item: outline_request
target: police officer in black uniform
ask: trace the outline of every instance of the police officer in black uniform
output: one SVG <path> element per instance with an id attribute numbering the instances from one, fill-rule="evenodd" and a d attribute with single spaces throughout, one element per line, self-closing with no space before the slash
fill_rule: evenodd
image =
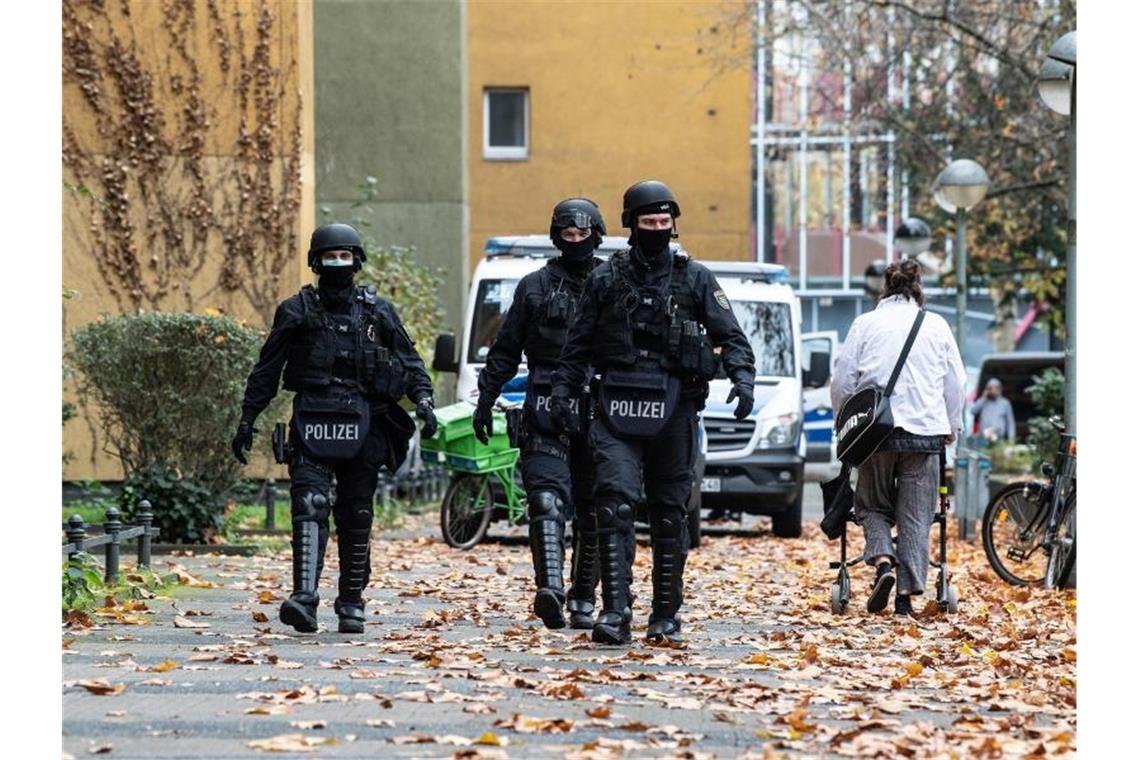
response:
<path id="1" fill-rule="evenodd" d="M 542 268 L 523 277 L 516 287 L 511 305 L 477 382 L 480 394 L 473 423 L 477 437 L 486 444 L 491 430 L 493 405 L 505 383 L 514 377 L 524 351 L 529 369 L 521 439 L 521 468 L 527 496 L 530 539 L 537 591 L 533 610 L 549 629 L 563 628 L 566 624 L 562 608 L 565 603 L 573 629 L 593 628 L 594 599 L 598 576 L 596 520 L 593 507 L 593 463 L 583 424 L 574 436 L 555 426 L 550 418 L 551 378 L 569 327 L 575 319 L 585 277 L 601 262 L 594 254 L 606 230 L 598 205 L 586 198 L 569 198 L 554 206 L 549 231 L 552 242 L 561 253 Z M 573 514 L 572 584 L 568 594 L 563 587 L 564 525 Z M 578 415 L 583 383 L 570 394 L 571 415 Z"/>
<path id="2" fill-rule="evenodd" d="M 698 417 L 721 361 L 733 385 L 727 400 L 739 399 L 734 414 L 740 420 L 752 412 L 755 372 L 753 350 L 710 270 L 686 256 L 669 250 L 680 208 L 668 186 L 653 180 L 635 184 L 624 193 L 622 223 L 631 229 L 630 248 L 617 253 L 593 271 L 586 283 L 579 317 L 572 326 L 555 375 L 552 406 L 554 418 L 572 429 L 574 423 L 569 403 L 591 364 L 602 376 L 595 408 L 599 419 L 589 429 L 594 453 L 603 609 L 592 631 L 593 642 L 623 644 L 630 642 L 632 552 L 627 551 L 633 531 L 634 509 L 645 489 L 653 555 L 653 599 L 647 639 L 679 641 L 684 566 L 688 549 L 686 506 L 696 452 Z M 719 360 L 712 348 L 720 348 Z"/>
<path id="3" fill-rule="evenodd" d="M 424 421 L 422 434 L 431 437 L 436 429 L 431 382 L 420 356 L 391 303 L 377 295 L 373 287 L 354 286 L 353 277 L 367 257 L 358 231 L 348 224 L 326 224 L 313 231 L 308 257 L 309 267 L 318 274 L 318 287 L 307 285 L 278 306 L 270 333 L 247 382 L 240 424 L 231 446 L 242 464 L 251 446 L 255 420 L 276 394 L 283 369 L 285 390 L 295 391 L 287 457 L 291 481 L 293 548 L 293 593 L 281 606 L 279 619 L 301 632 L 317 631 L 318 586 L 329 532 L 329 511 L 335 515 L 340 566 L 338 595 L 334 605 L 341 633 L 362 633 L 364 625 L 364 592 L 370 572 L 369 539 L 373 516 L 373 497 L 381 465 L 395 471 L 404 460 L 415 423 L 396 403 L 406 394 L 416 405 L 415 415 Z M 336 479 L 335 502 L 331 492 L 334 475 Z"/>

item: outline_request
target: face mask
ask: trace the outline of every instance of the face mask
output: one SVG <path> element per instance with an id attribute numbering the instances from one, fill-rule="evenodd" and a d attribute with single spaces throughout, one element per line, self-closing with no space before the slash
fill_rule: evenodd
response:
<path id="1" fill-rule="evenodd" d="M 668 245 L 672 235 L 672 229 L 650 230 L 638 228 L 636 232 L 637 245 L 648 260 L 653 262 L 660 258 L 668 249 Z"/>
<path id="2" fill-rule="evenodd" d="M 558 239 L 555 244 L 561 252 L 566 260 L 571 263 L 577 263 L 585 261 L 595 251 L 594 239 L 592 237 L 579 241 L 573 242 L 561 239 Z"/>
<path id="3" fill-rule="evenodd" d="M 353 262 L 341 262 L 331 263 L 322 261 L 319 270 L 319 286 L 330 289 L 342 289 L 352 284 L 354 273 L 354 267 Z"/>

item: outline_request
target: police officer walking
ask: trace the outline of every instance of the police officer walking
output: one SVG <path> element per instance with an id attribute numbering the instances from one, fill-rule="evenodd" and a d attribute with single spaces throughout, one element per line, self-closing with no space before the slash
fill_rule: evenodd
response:
<path id="1" fill-rule="evenodd" d="M 309 267 L 318 275 L 318 286 L 307 285 L 278 306 L 270 333 L 247 382 L 240 423 L 231 445 L 236 458 L 245 465 L 245 454 L 251 447 L 255 420 L 276 394 L 283 369 L 285 390 L 295 391 L 287 457 L 291 482 L 293 562 L 293 592 L 280 608 L 280 620 L 301 632 L 317 631 L 318 585 L 328 538 L 330 510 L 335 515 L 340 565 L 338 593 L 334 606 L 342 633 L 362 633 L 364 625 L 363 591 L 369 579 L 373 497 L 381 465 L 394 472 L 404 460 L 415 423 L 396 403 L 406 394 L 416 405 L 415 415 L 424 421 L 422 434 L 429 437 L 436 431 L 431 382 L 420 356 L 390 302 L 378 296 L 372 287 L 354 286 L 353 277 L 367 258 L 358 231 L 348 224 L 326 224 L 313 231 L 308 256 Z M 332 478 L 336 477 L 336 495 L 332 495 Z"/>
<path id="2" fill-rule="evenodd" d="M 513 301 L 478 379 L 479 397 L 473 424 L 477 438 L 486 444 L 492 427 L 492 407 L 504 384 L 515 376 L 524 351 L 528 362 L 527 394 L 524 405 L 521 447 L 521 469 L 527 496 L 530 541 L 537 590 L 533 610 L 549 629 L 565 627 L 564 603 L 573 629 L 593 628 L 594 600 L 598 577 L 596 519 L 593 507 L 593 463 L 583 422 L 572 436 L 550 420 L 551 379 L 570 325 L 574 322 L 585 278 L 601 261 L 593 255 L 606 231 L 598 205 L 585 198 L 569 198 L 554 206 L 549 231 L 551 240 L 560 253 L 539 270 L 523 277 L 515 289 Z M 574 518 L 571 587 L 568 593 L 563 588 L 564 524 L 572 513 Z M 572 416 L 578 417 L 585 376 L 568 395 Z"/>
<path id="3" fill-rule="evenodd" d="M 647 639 L 679 641 L 684 566 L 688 549 L 686 509 L 697 445 L 697 420 L 721 361 L 733 385 L 726 401 L 738 400 L 734 415 L 741 420 L 752 412 L 755 372 L 753 352 L 730 307 L 730 303 L 709 270 L 682 253 L 672 253 L 669 246 L 681 208 L 665 184 L 653 180 L 635 183 L 624 193 L 622 223 L 631 230 L 628 249 L 617 253 L 593 271 L 585 285 L 579 318 L 573 324 L 555 374 L 552 403 L 554 420 L 572 429 L 575 424 L 570 403 L 591 364 L 602 374 L 596 408 L 600 421 L 590 427 L 590 441 L 594 451 L 603 609 L 592 630 L 593 642 L 624 645 L 630 641 L 632 551 L 634 509 L 645 491 L 653 554 L 653 598 Z M 719 361 L 712 348 L 721 348 Z"/>

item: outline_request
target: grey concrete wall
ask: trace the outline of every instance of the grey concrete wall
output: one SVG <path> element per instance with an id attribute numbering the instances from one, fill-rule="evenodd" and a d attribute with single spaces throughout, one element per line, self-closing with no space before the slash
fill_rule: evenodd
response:
<path id="1" fill-rule="evenodd" d="M 461 307 L 467 286 L 466 97 L 465 12 L 460 0 L 318 0 L 314 7 L 315 67 L 316 199 L 318 221 L 323 220 L 322 209 L 329 208 L 337 221 L 361 215 L 373 222 L 369 232 L 384 244 L 415 246 L 424 262 L 445 268 L 447 279 L 443 294 L 447 326 L 461 328 Z M 369 174 L 378 178 L 377 198 L 369 204 L 370 213 L 348 208 L 359 196 L 359 184 Z M 422 347 L 426 359 L 430 360 L 430 347 Z"/>

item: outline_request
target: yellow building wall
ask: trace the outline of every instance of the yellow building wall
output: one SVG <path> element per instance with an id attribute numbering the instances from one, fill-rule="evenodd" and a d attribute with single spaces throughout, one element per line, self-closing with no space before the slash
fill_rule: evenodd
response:
<path id="1" fill-rule="evenodd" d="M 547 232 L 552 205 L 570 195 L 585 195 L 600 204 L 610 234 L 625 234 L 619 223 L 623 190 L 640 179 L 659 179 L 669 185 L 680 203 L 679 242 L 698 259 L 744 260 L 752 258 L 752 155 L 749 143 L 752 118 L 751 71 L 746 67 L 719 73 L 712 46 L 722 54 L 732 48 L 725 24 L 725 2 L 518 2 L 474 0 L 468 6 L 469 83 L 470 267 L 476 266 L 488 236 Z M 484 87 L 528 87 L 530 103 L 529 158 L 524 161 L 491 161 L 483 159 Z M 734 44 L 746 62 L 751 41 L 746 34 Z"/>
<path id="2" fill-rule="evenodd" d="M 63 304 L 64 352 L 70 331 L 104 315 L 142 310 L 202 312 L 209 308 L 233 315 L 259 328 L 269 326 L 273 305 L 310 278 L 303 259 L 314 218 L 312 0 L 226 0 L 177 3 L 137 0 L 111 3 L 65 0 L 63 7 L 63 287 L 77 292 Z M 62 472 L 65 480 L 116 479 L 123 477 L 117 458 L 107 450 L 96 410 L 79 406 L 80 415 L 64 425 L 62 447 L 73 456 Z M 77 403 L 74 380 L 64 383 L 64 399 Z M 162 238 L 164 228 L 184 237 L 173 243 Z M 234 252 L 244 246 L 249 255 L 243 264 Z"/>

